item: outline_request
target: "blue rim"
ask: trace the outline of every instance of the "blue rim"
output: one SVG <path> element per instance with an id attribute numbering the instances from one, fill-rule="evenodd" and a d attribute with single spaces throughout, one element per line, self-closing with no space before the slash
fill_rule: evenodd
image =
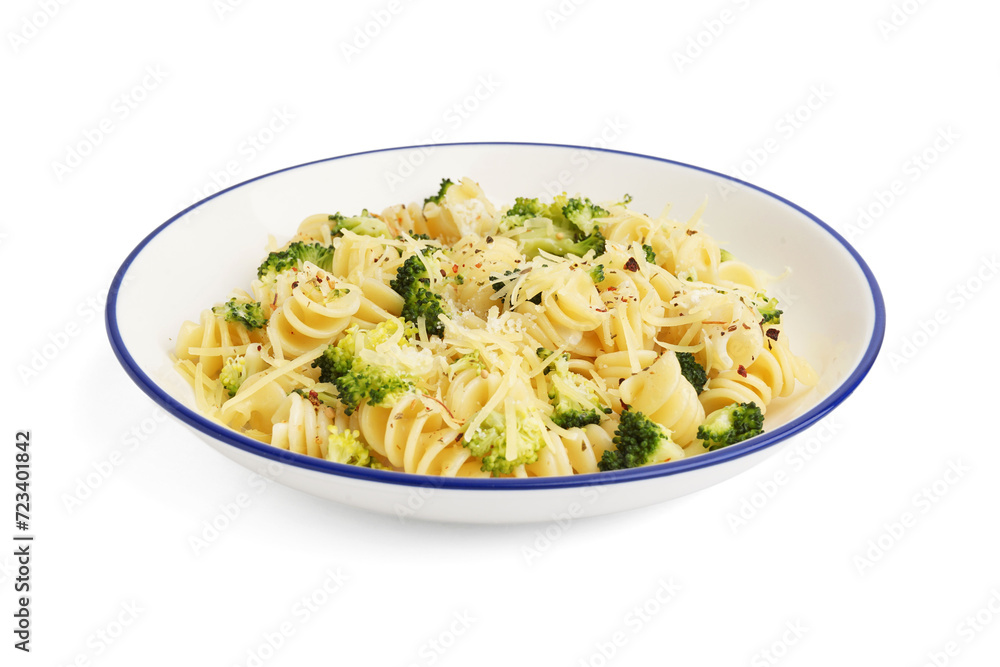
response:
<path id="1" fill-rule="evenodd" d="M 766 449 L 802 431 L 828 414 L 853 392 L 871 369 L 883 342 L 885 326 L 885 309 L 882 293 L 870 268 L 853 247 L 836 231 L 814 215 L 779 195 L 729 175 L 677 161 L 624 151 L 572 145 L 523 142 L 460 142 L 416 145 L 359 152 L 304 163 L 265 174 L 229 187 L 186 208 L 162 224 L 142 240 L 123 262 L 111 283 L 105 314 L 107 332 L 115 355 L 131 379 L 152 399 L 189 426 L 239 449 L 265 458 L 305 469 L 351 478 L 405 486 L 471 490 L 556 489 L 620 483 L 670 476 L 717 465 Z M 544 478 L 446 478 L 370 469 L 335 463 L 278 449 L 252 439 L 214 423 L 170 397 L 142 371 L 128 351 L 121 337 L 117 321 L 118 293 L 125 275 L 136 257 L 162 231 L 192 210 L 221 195 L 267 177 L 316 164 L 368 154 L 426 148 L 444 148 L 450 146 L 524 146 L 593 151 L 634 157 L 666 163 L 709 174 L 757 191 L 783 203 L 805 215 L 841 244 L 861 269 L 868 282 L 875 311 L 875 320 L 868 347 L 854 371 L 830 396 L 805 414 L 778 428 L 748 441 L 719 450 L 668 464 L 619 471 Z"/>

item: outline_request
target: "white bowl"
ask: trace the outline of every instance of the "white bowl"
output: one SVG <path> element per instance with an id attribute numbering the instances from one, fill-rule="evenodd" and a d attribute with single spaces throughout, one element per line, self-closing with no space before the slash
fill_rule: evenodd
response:
<path id="1" fill-rule="evenodd" d="M 757 464 L 776 450 L 775 446 L 799 433 L 834 409 L 858 386 L 876 358 L 884 333 L 885 315 L 881 292 L 867 265 L 841 236 L 814 216 L 781 197 L 728 176 L 673 161 L 636 154 L 561 145 L 502 143 L 473 143 L 396 148 L 337 157 L 288 168 L 233 186 L 182 211 L 148 235 L 125 260 L 112 283 L 105 316 L 109 337 L 120 363 L 144 392 L 220 452 L 239 463 L 285 485 L 338 502 L 408 518 L 485 523 L 544 521 L 557 517 L 599 515 L 666 501 L 723 481 Z M 197 413 L 191 388 L 174 370 L 169 355 L 179 325 L 236 287 L 247 288 L 269 233 L 283 243 L 305 216 L 318 212 L 353 211 L 418 200 L 437 190 L 441 177 L 476 179 L 494 202 L 513 201 L 513 197 L 581 193 L 596 201 L 618 199 L 627 192 L 634 197 L 632 208 L 654 215 L 671 203 L 673 219 L 685 219 L 707 199 L 704 230 L 750 265 L 776 275 L 790 269 L 788 277 L 771 288 L 786 310 L 783 319 L 794 352 L 806 358 L 821 376 L 819 386 L 769 407 L 763 435 L 712 453 L 665 464 L 613 472 L 553 478 L 509 479 L 446 479 L 347 466 L 273 448 L 215 424 Z"/>

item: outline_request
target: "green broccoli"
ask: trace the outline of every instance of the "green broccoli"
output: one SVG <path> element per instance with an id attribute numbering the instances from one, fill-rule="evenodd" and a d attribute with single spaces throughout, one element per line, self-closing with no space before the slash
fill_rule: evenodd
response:
<path id="1" fill-rule="evenodd" d="M 235 356 L 227 359 L 222 368 L 220 374 L 219 379 L 223 387 L 227 392 L 230 397 L 235 396 L 243 382 L 247 379 L 248 374 L 245 365 L 245 361 L 243 356 Z"/>
<path id="2" fill-rule="evenodd" d="M 757 303 L 758 311 L 762 317 L 761 324 L 780 324 L 780 319 L 783 311 L 777 308 L 778 302 L 776 298 L 767 298 L 766 295 L 758 294 L 758 298 L 764 300 Z"/>
<path id="3" fill-rule="evenodd" d="M 720 249 L 720 262 L 724 262 L 733 260 L 734 256 L 728 251 L 724 249 Z"/>
<path id="4" fill-rule="evenodd" d="M 360 433 L 356 430 L 339 431 L 331 425 L 327 455 L 327 460 L 334 462 L 365 467 L 372 467 L 373 460 L 369 449 L 360 439 Z"/>
<path id="5" fill-rule="evenodd" d="M 583 257 L 589 252 L 593 251 L 595 257 L 605 253 L 606 241 L 600 231 L 581 238 L 576 237 L 571 230 L 560 231 L 558 227 L 553 235 L 546 227 L 535 227 L 517 237 L 521 241 L 523 254 L 530 259 L 536 256 L 542 251 L 559 256 L 574 255 L 578 257 Z"/>
<path id="6" fill-rule="evenodd" d="M 609 414 L 613 411 L 602 404 L 592 381 L 572 371 L 569 367 L 569 353 L 562 353 L 547 365 L 544 372 L 548 379 L 548 396 L 554 408 L 551 418 L 554 423 L 566 429 L 600 423 L 602 414 Z M 539 348 L 536 352 L 540 360 L 547 360 L 553 353 L 545 348 Z"/>
<path id="7" fill-rule="evenodd" d="M 427 234 L 419 233 L 411 233 L 407 232 L 411 239 L 418 240 L 429 241 L 433 240 L 432 237 Z M 404 240 L 404 235 L 398 235 L 394 238 L 398 241 Z"/>
<path id="8" fill-rule="evenodd" d="M 437 194 L 426 198 L 424 201 L 424 206 L 428 203 L 432 202 L 439 206 L 440 206 L 447 191 L 454 183 L 449 179 L 442 179 L 439 190 Z"/>
<path id="9" fill-rule="evenodd" d="M 417 324 L 419 319 L 423 317 L 428 335 L 443 336 L 444 326 L 440 319 L 440 315 L 445 314 L 443 299 L 440 295 L 430 290 L 427 269 L 422 258 L 418 253 L 408 258 L 399 268 L 395 277 L 390 282 L 390 287 L 405 299 L 402 314 L 405 320 Z"/>
<path id="10" fill-rule="evenodd" d="M 709 414 L 698 430 L 697 437 L 704 441 L 703 444 L 710 452 L 750 438 L 763 433 L 763 415 L 759 407 L 753 402 L 733 404 L 717 410 Z"/>
<path id="11" fill-rule="evenodd" d="M 680 352 L 675 354 L 680 365 L 682 374 L 694 388 L 698 394 L 702 393 L 708 380 L 706 370 L 703 366 L 696 361 L 693 353 Z"/>
<path id="12" fill-rule="evenodd" d="M 595 284 L 599 284 L 605 280 L 605 276 L 604 269 L 603 265 L 598 264 L 594 266 L 590 269 L 589 274 Z"/>
<path id="13" fill-rule="evenodd" d="M 653 248 L 649 245 L 643 244 L 642 248 L 645 254 L 645 258 L 648 264 L 656 264 L 657 260 L 656 255 Z"/>
<path id="14" fill-rule="evenodd" d="M 636 467 L 664 462 L 674 457 L 679 448 L 672 440 L 670 431 L 650 419 L 640 412 L 627 409 L 621 413 L 620 422 L 613 439 L 617 450 L 605 450 L 599 465 L 601 471 L 610 471 Z"/>
<path id="15" fill-rule="evenodd" d="M 562 216 L 584 235 L 591 235 L 598 231 L 598 225 L 594 219 L 608 217 L 610 213 L 605 209 L 592 203 L 589 198 L 573 198 L 567 200 L 561 210 Z"/>
<path id="16" fill-rule="evenodd" d="M 213 307 L 213 313 L 218 316 L 223 316 L 226 321 L 241 323 L 249 330 L 265 327 L 267 320 L 263 313 L 261 303 L 254 301 L 246 301 L 232 298 L 222 306 Z"/>
<path id="17" fill-rule="evenodd" d="M 331 227 L 331 233 L 335 235 L 342 234 L 345 230 L 360 235 L 375 237 L 392 237 L 389 229 L 385 222 L 369 213 L 365 208 L 361 214 L 356 216 L 346 217 L 338 213 L 329 216 L 329 220 L 334 223 Z"/>
<path id="18" fill-rule="evenodd" d="M 263 263 L 258 267 L 258 278 L 265 280 L 272 280 L 281 272 L 294 268 L 301 269 L 304 263 L 308 261 L 325 271 L 331 271 L 333 259 L 333 248 L 319 243 L 308 244 L 298 241 L 292 243 L 284 250 L 270 253 Z"/>
<path id="19" fill-rule="evenodd" d="M 537 461 L 538 453 L 546 444 L 544 423 L 536 416 L 520 409 L 516 411 L 517 430 L 513 438 L 513 446 L 508 453 L 508 425 L 503 414 L 492 411 L 482 422 L 474 433 L 465 433 L 462 444 L 470 450 L 474 455 L 482 458 L 481 470 L 496 476 L 511 474 L 516 467 Z"/>
<path id="20" fill-rule="evenodd" d="M 394 369 L 364 362 L 359 356 L 358 339 L 358 329 L 354 326 L 338 343 L 329 345 L 313 363 L 313 367 L 320 369 L 320 382 L 332 383 L 336 387 L 338 400 L 344 405 L 346 414 L 351 415 L 363 401 L 371 405 L 386 405 L 414 388 L 414 380 L 408 375 Z M 389 320 L 380 324 L 365 337 L 365 346 L 372 349 L 392 333 L 387 330 L 390 325 L 395 328 L 394 320 Z"/>

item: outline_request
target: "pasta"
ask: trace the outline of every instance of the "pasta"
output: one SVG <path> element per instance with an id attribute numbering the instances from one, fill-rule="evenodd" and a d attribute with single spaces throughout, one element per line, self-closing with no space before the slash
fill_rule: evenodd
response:
<path id="1" fill-rule="evenodd" d="M 563 194 L 549 203 L 523 197 L 504 207 L 493 204 L 478 183 L 443 180 L 439 192 L 425 201 L 394 205 L 375 215 L 316 214 L 305 218 L 288 244 L 268 254 L 248 285 L 180 327 L 174 353 L 175 367 L 192 386 L 198 408 L 210 419 L 279 449 L 332 461 L 415 474 L 472 477 L 527 477 L 581 474 L 674 461 L 701 454 L 760 432 L 760 428 L 721 440 L 714 435 L 720 415 L 737 408 L 765 413 L 770 404 L 817 380 L 809 364 L 792 353 L 775 299 L 768 297 L 761 274 L 720 247 L 703 229 L 701 208 L 687 221 L 648 216 L 629 208 L 630 199 L 599 204 Z M 641 458 L 630 449 L 638 439 L 648 445 Z"/>

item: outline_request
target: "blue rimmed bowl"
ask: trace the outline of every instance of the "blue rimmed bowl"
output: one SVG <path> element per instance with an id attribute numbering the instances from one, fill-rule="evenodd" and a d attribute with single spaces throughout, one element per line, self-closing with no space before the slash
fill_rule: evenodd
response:
<path id="1" fill-rule="evenodd" d="M 865 262 L 843 238 L 815 216 L 779 196 L 731 177 L 685 164 L 644 155 L 564 145 L 509 143 L 464 143 L 386 149 L 321 160 L 274 172 L 226 189 L 182 211 L 149 234 L 126 258 L 113 281 L 106 310 L 107 329 L 114 352 L 128 374 L 147 395 L 223 455 L 275 481 L 320 497 L 405 518 L 484 523 L 543 521 L 568 514 L 577 517 L 610 513 L 666 501 L 716 484 L 752 467 L 836 408 L 861 383 L 877 356 L 885 330 L 884 306 L 878 284 Z M 236 287 L 247 287 L 269 233 L 282 241 L 290 237 L 304 217 L 317 212 L 373 209 L 421 199 L 436 190 L 442 177 L 477 179 L 494 202 L 512 201 L 516 196 L 550 196 L 561 192 L 582 193 L 594 200 L 616 200 L 626 193 L 633 195 L 632 208 L 654 215 L 671 203 L 673 219 L 685 219 L 707 200 L 704 230 L 747 263 L 772 275 L 788 274 L 770 290 L 778 295 L 786 314 L 782 318 L 794 352 L 806 358 L 820 375 L 819 385 L 769 405 L 764 435 L 718 451 L 672 463 L 622 471 L 567 477 L 520 479 L 445 479 L 347 466 L 276 449 L 218 425 L 197 413 L 191 388 L 175 371 L 169 356 L 179 325 Z"/>

